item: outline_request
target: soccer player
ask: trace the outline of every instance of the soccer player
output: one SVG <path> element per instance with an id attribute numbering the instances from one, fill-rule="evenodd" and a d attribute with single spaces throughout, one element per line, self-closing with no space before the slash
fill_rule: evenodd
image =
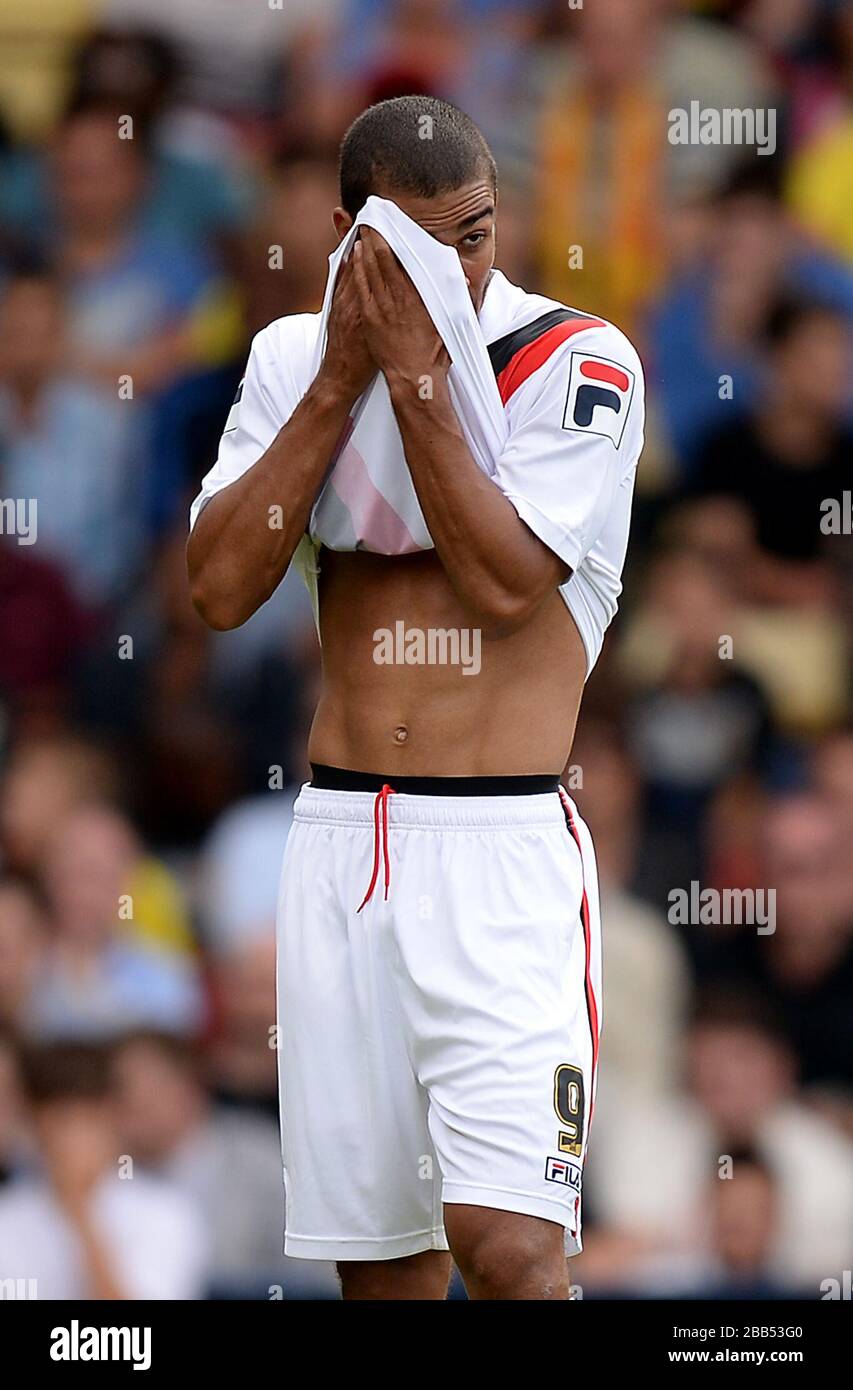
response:
<path id="1" fill-rule="evenodd" d="M 485 140 L 469 118 L 445 102 L 418 96 L 381 102 L 355 120 L 340 148 L 341 203 L 332 216 L 342 239 L 371 193 L 389 200 L 459 256 L 507 414 L 508 441 L 491 477 L 475 463 L 450 399 L 447 354 L 421 298 L 383 237 L 365 228 L 338 278 L 321 367 L 311 371 L 320 316 L 298 314 L 273 323 L 256 337 L 218 457 L 192 509 L 188 562 L 194 605 L 214 629 L 237 627 L 271 596 L 298 550 L 318 592 L 324 682 L 308 745 L 313 778 L 297 800 L 281 878 L 278 995 L 287 1254 L 338 1262 L 345 1298 L 444 1298 L 453 1255 L 471 1298 L 567 1299 L 567 1251 L 579 1250 L 581 1184 L 595 1091 L 601 1007 L 597 884 L 590 834 L 557 782 L 569 756 L 582 691 L 617 605 L 643 420 L 642 372 L 636 353 L 617 327 L 513 286 L 495 267 L 496 170 Z M 391 555 L 360 537 L 330 546 L 317 531 L 315 503 L 349 428 L 356 403 L 379 372 L 383 373 L 431 546 Z"/>

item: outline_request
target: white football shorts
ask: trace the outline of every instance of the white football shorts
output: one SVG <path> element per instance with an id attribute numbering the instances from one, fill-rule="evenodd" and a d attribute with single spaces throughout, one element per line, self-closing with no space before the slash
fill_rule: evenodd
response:
<path id="1" fill-rule="evenodd" d="M 598 890 L 592 839 L 569 796 L 553 791 L 528 795 L 456 796 L 326 790 L 307 785 L 298 796 L 284 858 L 279 900 L 277 990 L 279 1076 L 286 1208 L 285 1253 L 320 1260 L 384 1260 L 447 1247 L 442 1214 L 444 1203 L 471 1204 L 543 1218 L 565 1226 L 567 1253 L 581 1250 L 581 1186 L 595 1091 L 601 1010 L 601 952 Z"/>

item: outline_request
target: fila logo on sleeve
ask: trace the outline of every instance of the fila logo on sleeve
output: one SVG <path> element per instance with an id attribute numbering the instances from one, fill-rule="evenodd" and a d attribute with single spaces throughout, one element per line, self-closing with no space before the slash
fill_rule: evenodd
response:
<path id="1" fill-rule="evenodd" d="M 571 355 L 570 377 L 562 425 L 563 429 L 600 435 L 609 438 L 617 449 L 620 445 L 629 413 L 635 385 L 635 374 L 615 361 L 591 354 L 574 351 Z"/>

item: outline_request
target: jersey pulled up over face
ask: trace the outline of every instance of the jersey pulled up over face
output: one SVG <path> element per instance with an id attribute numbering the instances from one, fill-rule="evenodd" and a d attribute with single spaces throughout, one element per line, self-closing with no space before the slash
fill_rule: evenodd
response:
<path id="1" fill-rule="evenodd" d="M 623 333 L 607 321 L 519 289 L 496 270 L 490 279 L 479 316 L 506 415 L 509 438 L 491 476 L 527 526 L 573 570 L 560 590 L 584 642 L 589 676 L 617 607 L 628 538 L 635 473 L 643 443 L 644 389 L 640 359 Z M 208 500 L 251 468 L 274 440 L 311 384 L 311 365 L 319 329 L 319 315 L 301 314 L 278 319 L 255 336 L 245 374 L 225 426 L 216 463 L 204 479 L 190 513 L 191 528 Z M 367 549 L 387 554 L 388 516 L 395 513 L 394 489 L 385 482 L 380 498 L 366 473 L 363 479 L 364 497 L 350 497 L 350 510 L 364 519 L 345 545 L 337 535 L 323 535 L 314 510 L 309 537 L 312 548 Z M 313 577 L 304 550 L 300 559 L 310 589 Z M 429 548 L 427 532 L 413 548 Z"/>

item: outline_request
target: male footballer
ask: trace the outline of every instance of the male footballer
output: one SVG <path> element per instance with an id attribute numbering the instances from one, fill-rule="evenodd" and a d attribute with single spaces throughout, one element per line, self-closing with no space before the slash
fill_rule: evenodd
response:
<path id="1" fill-rule="evenodd" d="M 286 316 L 257 334 L 217 458 L 192 509 L 188 565 L 194 604 L 211 627 L 230 630 L 244 622 L 271 596 L 300 548 L 311 545 L 323 668 L 322 690 L 308 745 L 313 777 L 297 798 L 282 874 L 278 934 L 279 1055 L 288 1255 L 336 1261 L 346 1299 L 444 1299 L 453 1256 L 472 1299 L 567 1299 L 567 1253 L 580 1249 L 582 1178 L 594 1101 L 601 1015 L 598 892 L 591 836 L 558 781 L 569 757 L 583 688 L 617 607 L 643 423 L 643 379 L 637 354 L 621 332 L 604 320 L 518 289 L 494 268 L 497 187 L 494 161 L 480 131 L 460 110 L 436 99 L 406 96 L 370 107 L 342 141 L 336 229 L 341 241 L 373 194 L 459 256 L 506 418 L 506 442 L 490 473 L 476 462 L 453 404 L 448 353 L 418 291 L 385 238 L 364 225 L 337 278 L 319 370 L 315 364 L 321 315 Z M 341 486 L 339 524 L 318 521 L 317 499 L 372 382 L 383 377 L 428 539 L 419 547 L 381 540 L 401 534 L 392 493 L 374 495 L 365 511 Z M 479 653 L 476 661 L 453 661 L 453 650 Z M 358 521 L 367 514 L 377 526 L 371 539 Z"/>

